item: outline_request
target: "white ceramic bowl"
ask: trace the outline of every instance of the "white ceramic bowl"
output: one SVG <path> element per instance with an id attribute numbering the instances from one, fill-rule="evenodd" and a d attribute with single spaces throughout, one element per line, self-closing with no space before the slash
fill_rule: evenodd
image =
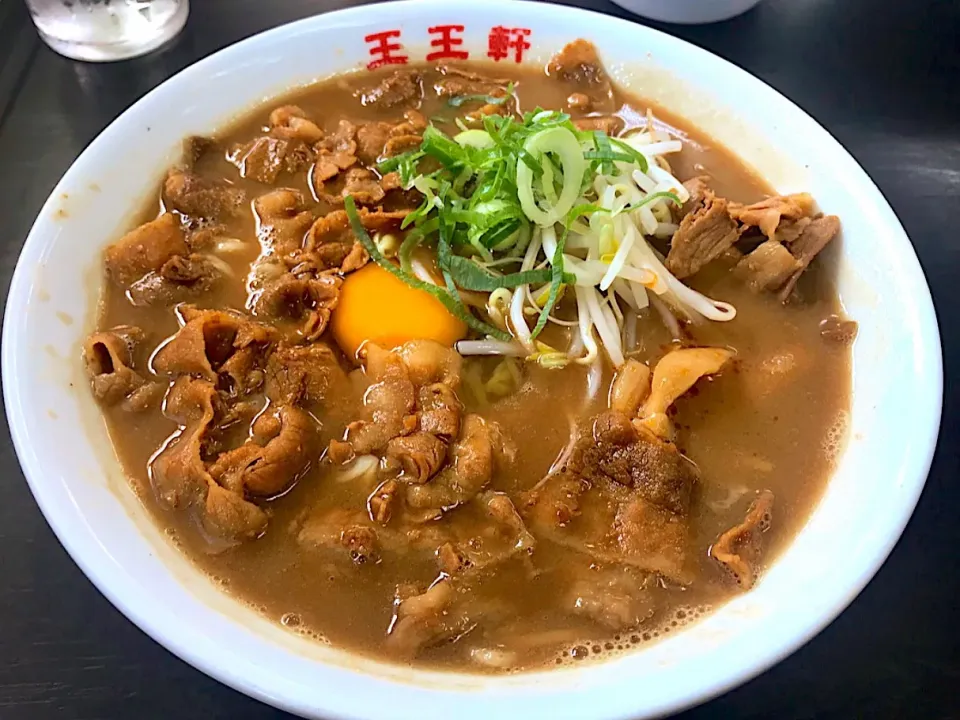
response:
<path id="1" fill-rule="evenodd" d="M 618 5 L 634 13 L 651 19 L 670 23 L 693 24 L 718 22 L 737 16 L 756 6 L 762 0 L 612 0 Z"/>
<path id="2" fill-rule="evenodd" d="M 840 612 L 874 574 L 900 535 L 922 488 L 937 436 L 942 386 L 939 339 L 930 296 L 909 240 L 880 192 L 846 151 L 807 115 L 763 83 L 727 62 L 666 35 L 619 20 L 563 7 L 503 0 L 468 3 L 416 0 L 330 13 L 263 33 L 207 58 L 155 89 L 121 116 L 88 147 L 52 192 L 26 242 L 10 290 L 3 333 L 3 381 L 8 419 L 24 473 L 51 527 L 83 571 L 121 611 L 159 642 L 196 667 L 245 693 L 303 715 L 328 718 L 473 718 L 508 717 L 595 718 L 648 717 L 688 706 L 743 682 L 797 648 Z M 531 29 L 527 61 L 541 63 L 566 42 L 582 36 L 597 43 L 610 71 L 620 82 L 682 114 L 739 153 L 781 191 L 809 189 L 827 212 L 842 215 L 844 236 L 832 251 L 842 300 L 862 329 L 856 343 L 850 439 L 822 501 L 798 537 L 754 590 L 665 641 L 605 663 L 510 677 L 483 677 L 427 672 L 385 665 L 291 635 L 223 594 L 168 543 L 127 488 L 80 370 L 79 343 L 92 326 L 99 285 L 100 249 L 123 232 L 179 154 L 183 136 L 214 131 L 248 109 L 295 86 L 369 63 L 366 35 L 398 28 L 407 55 L 420 59 L 429 45 L 428 27 L 450 23 L 465 24 L 465 46 L 475 58 L 486 55 L 491 25 Z"/>

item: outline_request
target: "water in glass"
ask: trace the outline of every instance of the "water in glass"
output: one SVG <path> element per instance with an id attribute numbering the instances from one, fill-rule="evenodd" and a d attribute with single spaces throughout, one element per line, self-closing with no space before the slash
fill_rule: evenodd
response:
<path id="1" fill-rule="evenodd" d="M 91 61 L 119 60 L 143 54 L 156 48 L 177 34 L 185 23 L 189 9 L 189 0 L 26 0 L 40 35 L 48 45 L 61 54 L 76 59 Z"/>

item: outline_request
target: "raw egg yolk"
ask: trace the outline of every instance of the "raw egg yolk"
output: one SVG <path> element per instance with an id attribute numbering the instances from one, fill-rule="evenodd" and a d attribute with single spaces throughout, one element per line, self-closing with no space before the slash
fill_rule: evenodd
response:
<path id="1" fill-rule="evenodd" d="M 342 285 L 338 304 L 332 315 L 331 325 L 334 338 L 345 353 L 355 358 L 360 347 L 368 341 L 385 348 L 392 348 L 411 340 L 428 339 L 450 346 L 466 334 L 466 325 L 450 313 L 439 300 L 427 292 L 410 286 L 386 270 L 372 262 L 346 277 Z"/>

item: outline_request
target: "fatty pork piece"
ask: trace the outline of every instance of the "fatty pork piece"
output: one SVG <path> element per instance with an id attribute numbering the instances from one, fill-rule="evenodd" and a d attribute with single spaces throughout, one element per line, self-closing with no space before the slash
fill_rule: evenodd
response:
<path id="1" fill-rule="evenodd" d="M 442 577 L 422 592 L 411 586 L 403 586 L 398 589 L 394 605 L 394 615 L 388 628 L 386 648 L 390 653 L 401 659 L 411 659 L 427 648 L 444 643 L 455 642 L 475 629 L 481 620 L 495 625 L 509 616 L 509 609 L 504 600 L 496 597 L 485 597 L 476 577 L 464 578 L 450 578 Z"/>
<path id="2" fill-rule="evenodd" d="M 245 498 L 242 493 L 219 485 L 208 470 L 204 458 L 214 433 L 217 418 L 223 414 L 222 402 L 211 382 L 182 376 L 171 387 L 164 405 L 164 414 L 182 426 L 162 447 L 152 460 L 149 467 L 151 481 L 160 501 L 171 508 L 193 508 L 206 533 L 217 541 L 233 544 L 259 536 L 266 527 L 267 517 L 263 510 Z"/>
<path id="3" fill-rule="evenodd" d="M 729 575 L 733 581 L 743 589 L 749 589 L 755 584 L 759 571 L 759 566 L 763 549 L 763 534 L 771 527 L 774 499 L 773 492 L 763 490 L 750 505 L 742 522 L 723 533 L 711 547 L 709 553 Z"/>
<path id="4" fill-rule="evenodd" d="M 151 481 L 159 499 L 171 508 L 194 508 L 207 534 L 223 542 L 233 543 L 256 537 L 266 528 L 267 516 L 251 499 L 268 499 L 283 492 L 306 472 L 318 454 L 318 428 L 315 420 L 304 411 L 292 406 L 275 406 L 259 414 L 251 425 L 249 438 L 236 448 L 223 450 L 220 446 L 221 438 L 235 421 L 239 409 L 229 405 L 210 381 L 182 375 L 173 383 L 164 403 L 164 414 L 182 427 L 161 448 L 151 461 L 149 469 Z"/>
<path id="5" fill-rule="evenodd" d="M 716 196 L 701 178 L 694 178 L 684 183 L 691 197 L 681 210 L 682 218 L 678 229 L 671 240 L 671 246 L 665 261 L 667 268 L 678 278 L 682 279 L 694 274 L 734 245 L 740 236 L 740 227 L 730 214 L 727 201 Z"/>
<path id="6" fill-rule="evenodd" d="M 668 352 L 657 364 L 653 372 L 641 362 L 631 359 L 620 368 L 612 384 L 609 397 L 610 409 L 634 418 L 634 424 L 645 427 L 663 440 L 673 440 L 674 429 L 667 413 L 669 409 L 678 398 L 689 390 L 700 378 L 718 373 L 735 354 L 730 349 L 701 347 L 679 349 Z"/>
<path id="7" fill-rule="evenodd" d="M 651 389 L 649 368 L 636 361 L 630 361 L 615 378 L 610 395 L 611 410 L 595 418 L 590 432 L 577 439 L 564 465 L 525 494 L 520 508 L 534 529 L 562 544 L 576 548 L 602 561 L 626 564 L 685 584 L 693 580 L 689 561 L 691 496 L 698 481 L 698 469 L 670 443 L 672 431 L 665 414 L 670 405 L 702 376 L 718 372 L 733 353 L 725 349 L 693 348 L 674 350 L 662 358 L 654 370 Z"/>
<path id="8" fill-rule="evenodd" d="M 317 156 L 315 145 L 324 140 L 324 133 L 307 115 L 302 109 L 294 105 L 277 107 L 271 113 L 269 119 L 270 128 L 267 134 L 254 138 L 246 143 L 235 145 L 227 157 L 240 171 L 241 177 L 252 179 L 265 184 L 273 184 L 281 173 L 295 173 L 308 167 Z"/>
<path id="9" fill-rule="evenodd" d="M 145 334 L 139 327 L 124 325 L 93 333 L 84 341 L 83 354 L 84 365 L 95 397 L 104 406 L 118 406 L 125 411 L 140 412 L 158 405 L 167 389 L 167 383 L 147 380 L 135 367 L 134 355 L 138 347 L 143 345 Z"/>
<path id="10" fill-rule="evenodd" d="M 407 457 L 398 459 L 391 444 L 404 440 L 420 441 L 426 433 L 405 436 L 389 441 L 384 471 L 397 473 L 379 484 L 366 499 L 366 511 L 320 508 L 308 515 L 299 532 L 299 540 L 309 546 L 348 550 L 354 561 L 363 562 L 385 550 L 425 553 L 436 558 L 442 572 L 450 574 L 486 567 L 518 554 L 529 554 L 535 543 L 508 496 L 488 489 L 496 472 L 506 467 L 512 457 L 513 449 L 503 438 L 497 426 L 475 415 L 466 415 L 460 434 L 448 448 L 435 437 L 431 442 L 442 446 L 443 454 L 431 444 L 428 449 L 403 446 Z M 359 555 L 353 537 L 363 535 L 366 551 Z M 428 477 L 435 469 L 434 463 L 444 465 L 438 474 Z"/>
<path id="11" fill-rule="evenodd" d="M 345 440 L 331 442 L 331 457 L 345 460 L 351 457 L 385 449 L 390 441 L 419 429 L 442 436 L 454 434 L 460 409 L 454 393 L 459 383 L 462 360 L 455 351 L 438 343 L 424 340 L 409 342 L 392 352 L 369 343 L 364 346 L 361 358 L 369 387 L 365 395 L 364 418 L 352 423 L 348 427 Z"/>
<path id="12" fill-rule="evenodd" d="M 170 376 L 191 375 L 205 379 L 230 394 L 246 394 L 258 389 L 264 381 L 262 363 L 267 350 L 275 343 L 278 334 L 272 327 L 259 323 L 236 311 L 220 310 L 201 310 L 189 305 L 182 305 L 177 309 L 184 326 L 168 341 L 161 345 L 154 355 L 153 366 L 157 373 Z"/>
<path id="13" fill-rule="evenodd" d="M 137 344 L 143 340 L 144 334 L 139 328 L 132 326 L 119 326 L 110 330 L 97 332 L 90 335 L 84 343 L 83 358 L 95 397 L 105 405 L 113 405 L 121 401 L 131 393 L 144 384 L 144 378 L 134 369 L 133 353 Z"/>
<path id="14" fill-rule="evenodd" d="M 476 509 L 479 525 L 471 528 L 467 523 L 457 524 L 456 514 L 465 509 L 460 507 L 450 518 L 443 518 L 448 528 L 464 533 L 459 552 L 451 542 L 441 546 L 437 553 L 443 572 L 429 588 L 399 587 L 395 601 L 393 617 L 388 627 L 386 646 L 390 652 L 401 658 L 412 658 L 427 648 L 446 642 L 454 642 L 469 633 L 499 627 L 514 614 L 511 607 L 511 598 L 505 597 L 495 584 L 487 582 L 494 572 L 500 577 L 516 571 L 526 574 L 529 567 L 517 563 L 526 560 L 533 547 L 532 537 L 525 529 L 509 499 L 499 493 L 488 493 L 479 497 L 467 507 Z M 466 535 L 480 531 L 470 539 Z"/>
<path id="15" fill-rule="evenodd" d="M 209 290 L 227 274 L 222 261 L 209 255 L 191 252 L 177 218 L 171 213 L 164 214 L 134 229 L 106 249 L 104 261 L 108 279 L 124 289 L 130 302 L 136 306 L 171 305 L 189 299 Z"/>
<path id="16" fill-rule="evenodd" d="M 467 502 L 488 486 L 495 474 L 509 464 L 515 452 L 515 447 L 503 437 L 498 425 L 475 414 L 468 414 L 463 419 L 460 435 L 451 445 L 442 470 L 428 482 L 419 483 L 408 477 L 405 486 L 405 502 L 410 511 L 425 519 L 440 517 L 445 512 Z"/>
<path id="17" fill-rule="evenodd" d="M 582 551 L 602 561 L 628 564 L 684 584 L 693 580 L 687 564 L 691 496 L 698 477 L 696 468 L 669 443 L 664 442 L 645 429 L 635 427 L 627 415 L 608 411 L 595 419 L 591 433 L 577 440 L 567 460 L 557 472 L 547 477 L 522 497 L 521 508 L 533 531 L 561 544 Z"/>
<path id="18" fill-rule="evenodd" d="M 656 608 L 656 576 L 630 566 L 606 566 L 591 562 L 588 567 L 568 567 L 568 590 L 565 597 L 567 609 L 574 615 L 588 618 L 609 630 L 616 631 L 637 627 L 654 615 Z"/>
<path id="19" fill-rule="evenodd" d="M 813 199 L 809 194 L 803 193 L 770 197 L 749 205 L 732 202 L 716 196 L 707 184 L 707 178 L 695 177 L 683 183 L 691 197 L 679 211 L 680 226 L 673 236 L 665 264 L 673 274 L 682 279 L 696 273 L 706 265 L 729 252 L 740 257 L 740 250 L 752 249 L 749 253 L 741 256 L 733 272 L 755 292 L 776 292 L 783 303 L 791 297 L 798 279 L 813 260 L 839 233 L 840 223 L 837 217 L 816 212 Z M 762 237 L 762 242 L 756 243 L 756 236 Z"/>
<path id="20" fill-rule="evenodd" d="M 291 273 L 284 273 L 267 283 L 251 300 L 254 315 L 279 327 L 290 340 L 313 342 L 322 336 L 339 301 L 342 280 L 339 276 L 329 273 L 295 275 Z"/>
<path id="21" fill-rule="evenodd" d="M 318 342 L 307 345 L 278 345 L 267 359 L 265 370 L 265 389 L 267 397 L 273 402 L 288 405 L 310 406 L 322 403 L 329 398 L 341 397 L 346 390 L 348 380 L 333 350 L 325 343 Z"/>
<path id="22" fill-rule="evenodd" d="M 546 68 L 547 74 L 568 84 L 571 90 L 588 97 L 590 108 L 599 111 L 612 112 L 614 108 L 612 84 L 600 60 L 594 45 L 586 40 L 578 39 L 568 44 L 550 60 Z"/>
<path id="23" fill-rule="evenodd" d="M 167 176 L 163 188 L 163 197 L 166 207 L 174 209 L 194 221 L 223 221 L 244 211 L 246 196 L 242 190 L 225 181 L 206 178 L 189 171 L 174 170 Z"/>
<path id="24" fill-rule="evenodd" d="M 415 70 L 399 70 L 390 74 L 373 86 L 364 87 L 355 92 L 355 96 L 359 98 L 363 107 L 373 107 L 378 109 L 397 108 L 418 108 L 423 98 L 422 80 L 419 72 Z"/>
<path id="25" fill-rule="evenodd" d="M 452 576 L 488 569 L 516 557 L 527 557 L 536 544 L 509 498 L 502 493 L 487 491 L 479 495 L 472 501 L 452 511 L 436 522 L 420 523 L 401 513 L 391 516 L 387 522 L 381 522 L 367 510 L 341 507 L 316 509 L 308 513 L 296 527 L 298 541 L 303 548 L 339 554 L 358 565 L 401 560 L 408 562 L 415 557 L 424 562 L 436 561 L 440 572 Z M 390 490 L 381 486 L 375 494 Z"/>

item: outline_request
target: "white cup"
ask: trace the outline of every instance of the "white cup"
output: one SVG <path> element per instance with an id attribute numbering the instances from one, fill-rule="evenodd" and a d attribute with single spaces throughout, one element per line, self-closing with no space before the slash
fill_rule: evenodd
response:
<path id="1" fill-rule="evenodd" d="M 694 24 L 715 22 L 728 19 L 745 12 L 758 4 L 761 0 L 612 0 L 617 4 L 634 13 L 654 20 L 672 23 Z"/>

